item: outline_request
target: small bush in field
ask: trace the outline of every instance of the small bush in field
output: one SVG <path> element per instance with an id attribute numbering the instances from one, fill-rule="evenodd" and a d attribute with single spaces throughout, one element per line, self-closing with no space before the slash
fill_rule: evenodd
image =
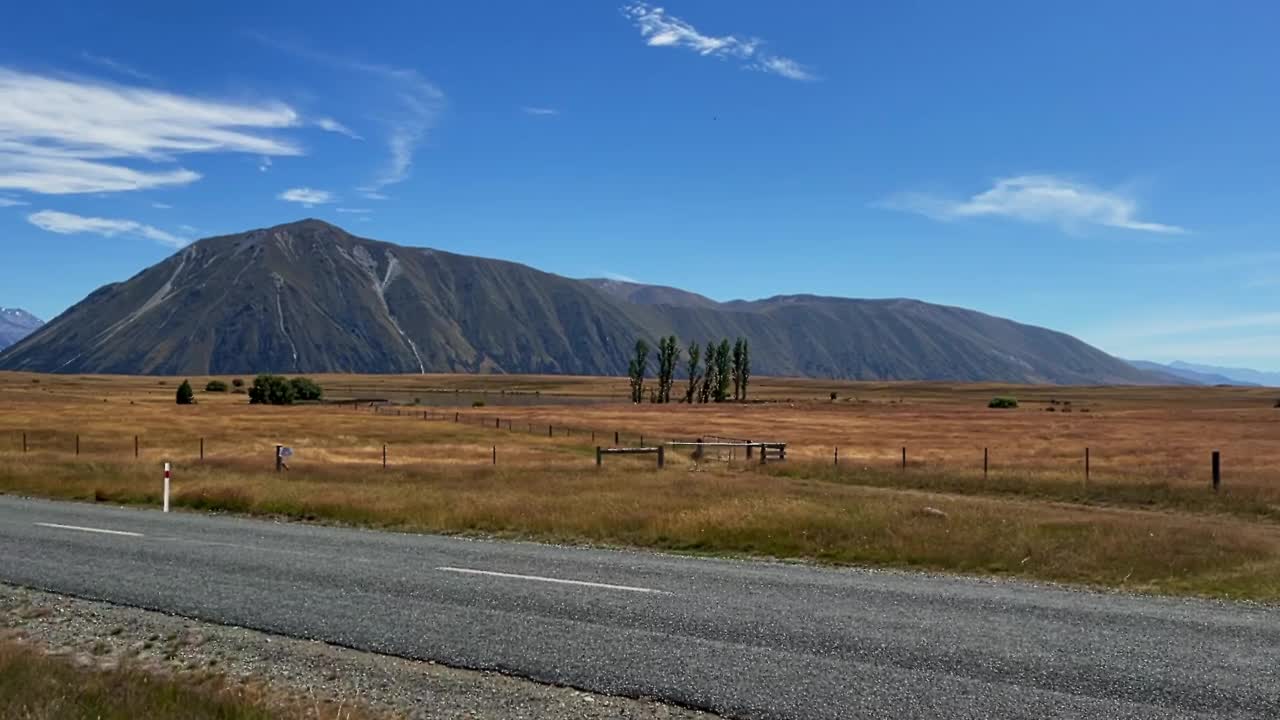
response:
<path id="1" fill-rule="evenodd" d="M 195 403 L 194 393 L 189 382 L 185 380 L 178 388 L 175 394 L 176 404 L 183 405 L 189 405 Z"/>
<path id="2" fill-rule="evenodd" d="M 988 407 L 995 409 L 1011 409 L 1019 407 L 1016 398 L 999 396 L 994 398 L 989 402 Z"/>
<path id="3" fill-rule="evenodd" d="M 322 399 L 323 393 L 321 386 L 309 378 L 303 377 L 295 377 L 289 381 L 296 399 L 304 401 L 317 401 Z"/>
<path id="4" fill-rule="evenodd" d="M 482 400 L 475 400 L 472 404 L 472 408 L 479 408 L 485 406 L 485 402 Z"/>
<path id="5" fill-rule="evenodd" d="M 210 380 L 205 387 L 205 392 L 215 392 L 224 393 L 228 391 L 228 387 L 226 383 L 220 380 Z"/>
<path id="6" fill-rule="evenodd" d="M 834 391 L 830 393 L 830 400 L 833 402 L 837 400 L 838 398 L 838 393 Z"/>
<path id="7" fill-rule="evenodd" d="M 236 388 L 243 388 L 246 382 L 241 378 L 236 378 L 232 380 L 232 385 Z"/>
<path id="8" fill-rule="evenodd" d="M 1280 399 L 1279 399 L 1275 401 L 1274 407 L 1276 408 L 1280 408 Z"/>

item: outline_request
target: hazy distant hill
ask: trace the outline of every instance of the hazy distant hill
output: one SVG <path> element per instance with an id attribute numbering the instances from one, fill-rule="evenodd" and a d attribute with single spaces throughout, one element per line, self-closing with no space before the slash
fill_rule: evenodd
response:
<path id="1" fill-rule="evenodd" d="M 1239 384 L 1273 387 L 1280 387 L 1280 372 L 1268 372 L 1245 368 L 1224 367 L 1187 363 L 1179 361 L 1170 364 L 1170 367 L 1180 370 L 1210 374 L 1226 378 L 1230 381 Z"/>
<path id="2" fill-rule="evenodd" d="M 25 337 L 43 325 L 43 321 L 24 310 L 15 308 L 0 308 L 0 350 L 9 347 Z"/>
<path id="3" fill-rule="evenodd" d="M 787 296 L 722 304 L 682 290 L 595 280 L 572 280 L 513 263 L 395 245 L 357 237 L 319 220 L 306 221 L 199 241 L 128 280 L 102 287 L 28 338 L 0 355 L 0 369 L 49 371 L 176 374 L 345 371 L 383 373 L 433 371 L 623 374 L 634 339 L 676 333 L 683 341 L 749 337 L 755 374 L 877 379 L 991 380 L 1068 383 L 1154 383 L 1158 378 L 1067 335 L 966 310 L 909 300 L 858 300 L 809 296 Z"/>

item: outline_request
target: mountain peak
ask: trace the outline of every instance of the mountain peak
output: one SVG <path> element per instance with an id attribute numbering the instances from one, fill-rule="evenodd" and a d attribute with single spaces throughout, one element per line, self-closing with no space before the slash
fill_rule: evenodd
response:
<path id="1" fill-rule="evenodd" d="M 0 350 L 9 347 L 41 327 L 45 323 L 34 315 L 20 308 L 14 308 L 0 307 Z"/>

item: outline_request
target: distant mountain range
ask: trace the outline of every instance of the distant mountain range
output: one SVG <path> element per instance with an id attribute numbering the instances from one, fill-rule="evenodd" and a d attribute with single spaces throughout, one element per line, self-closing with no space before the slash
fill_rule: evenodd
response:
<path id="1" fill-rule="evenodd" d="M 43 325 L 43 321 L 25 310 L 14 308 L 6 308 L 0 307 L 0 351 L 16 343 L 30 334 Z"/>
<path id="2" fill-rule="evenodd" d="M 1251 369 L 1226 367 L 1187 363 L 1181 361 L 1165 364 L 1146 361 L 1127 361 L 1138 368 L 1156 374 L 1162 374 L 1194 384 L 1203 385 L 1226 385 L 1260 387 L 1280 387 L 1280 373 L 1260 371 Z"/>
<path id="3" fill-rule="evenodd" d="M 360 238 L 317 219 L 202 240 L 123 282 L 103 286 L 37 332 L 0 354 L 0 369 L 83 373 L 246 374 L 265 371 L 303 372 L 413 373 L 434 371 L 624 375 L 634 340 L 675 334 L 683 343 L 744 336 L 751 342 L 754 374 L 878 380 L 916 379 L 1078 384 L 1153 384 L 1167 381 L 1064 334 L 968 310 L 903 299 L 865 300 L 799 295 L 722 303 L 683 290 L 609 280 L 573 280 L 518 264 Z"/>

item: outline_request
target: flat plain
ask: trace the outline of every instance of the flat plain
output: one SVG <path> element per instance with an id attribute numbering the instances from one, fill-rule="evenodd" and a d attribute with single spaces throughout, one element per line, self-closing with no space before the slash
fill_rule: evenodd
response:
<path id="1" fill-rule="evenodd" d="M 0 374 L 0 492 L 116 503 L 160 504 L 160 463 L 174 464 L 174 505 L 180 509 L 239 512 L 403 530 L 647 547 L 672 551 L 1004 575 L 1136 590 L 1277 601 L 1280 589 L 1280 391 L 1252 388 L 1050 387 L 752 379 L 750 403 L 630 405 L 625 378 L 446 375 L 404 376 L 316 376 L 331 403 L 285 407 L 249 406 L 244 394 L 200 392 L 210 378 L 191 378 L 199 404 L 177 407 L 172 398 L 181 378 Z M 650 456 L 606 456 L 604 468 L 595 467 L 595 446 L 615 444 L 625 446 L 714 437 L 788 443 L 788 460 L 763 466 L 735 451 L 710 451 L 696 462 L 685 449 L 671 451 L 661 471 Z M 274 472 L 274 448 L 278 443 L 294 449 L 287 472 Z M 1020 407 L 1007 411 L 986 407 L 993 396 L 1015 396 Z M 1223 484 L 1212 490 L 1210 457 L 1220 452 Z"/>

